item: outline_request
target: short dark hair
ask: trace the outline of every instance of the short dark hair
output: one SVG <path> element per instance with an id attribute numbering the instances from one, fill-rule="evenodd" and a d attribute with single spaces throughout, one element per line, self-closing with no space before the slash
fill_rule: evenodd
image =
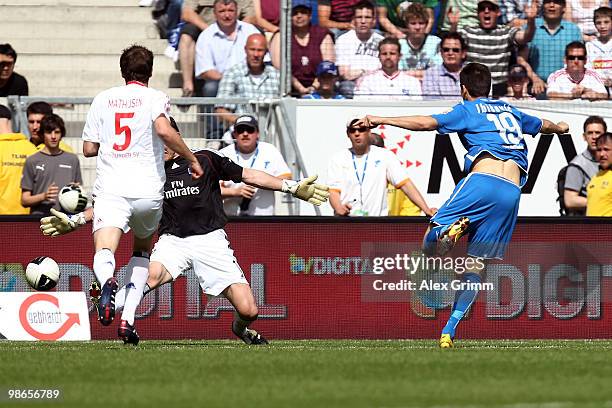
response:
<path id="1" fill-rule="evenodd" d="M 44 133 L 48 133 L 58 128 L 60 129 L 61 135 L 63 139 L 66 133 L 65 125 L 63 119 L 59 115 L 51 113 L 52 114 L 45 115 L 42 120 L 40 126 L 39 134 L 41 138 L 44 136 Z"/>
<path id="2" fill-rule="evenodd" d="M 583 131 L 586 132 L 587 126 L 591 124 L 601 124 L 603 127 L 605 133 L 607 130 L 607 125 L 605 121 L 602 117 L 594 115 L 593 116 L 589 116 L 585 121 L 583 125 Z"/>
<path id="3" fill-rule="evenodd" d="M 0 44 L 0 54 L 5 55 L 12 57 L 15 62 L 17 59 L 17 53 L 9 43 L 4 43 L 6 44 Z"/>
<path id="4" fill-rule="evenodd" d="M 376 9 L 374 5 L 371 1 L 367 0 L 361 0 L 351 7 L 351 20 L 355 15 L 357 10 L 366 9 L 371 10 L 373 14 L 374 18 L 376 15 Z"/>
<path id="5" fill-rule="evenodd" d="M 491 88 L 491 74 L 487 66 L 479 63 L 469 63 L 460 71 L 460 84 L 465 87 L 471 96 L 476 98 L 479 97 L 484 97 L 488 96 Z"/>
<path id="6" fill-rule="evenodd" d="M 31 114 L 41 114 L 45 115 L 53 113 L 53 109 L 51 105 L 49 103 L 42 101 L 37 101 L 28 105 L 28 106 L 26 110 L 27 117 Z"/>
<path id="7" fill-rule="evenodd" d="M 440 42 L 440 47 L 441 47 L 445 40 L 458 40 L 460 43 L 462 51 L 467 49 L 467 43 L 463 37 L 462 35 L 457 32 L 444 32 L 440 37 L 441 41 Z"/>
<path id="8" fill-rule="evenodd" d="M 594 12 L 593 17 L 594 23 L 597 18 L 608 17 L 612 19 L 612 8 L 604 6 L 595 9 Z"/>
<path id="9" fill-rule="evenodd" d="M 382 46 L 390 44 L 398 47 L 398 51 L 402 50 L 401 49 L 401 46 L 398 39 L 393 37 L 386 37 L 379 42 L 378 47 L 378 49 L 379 53 L 382 47 Z"/>
<path id="10" fill-rule="evenodd" d="M 603 134 L 599 136 L 596 140 L 596 145 L 602 144 L 608 141 L 612 142 L 612 133 L 608 132 L 604 132 Z"/>
<path id="11" fill-rule="evenodd" d="M 120 58 L 120 66 L 122 77 L 127 81 L 137 81 L 147 83 L 152 75 L 153 65 L 153 53 L 148 49 L 139 45 L 133 45 L 125 49 L 124 49 Z"/>
<path id="12" fill-rule="evenodd" d="M 6 119 L 11 120 L 12 118 L 12 114 L 9 108 L 3 105 L 0 105 L 0 119 Z"/>
<path id="13" fill-rule="evenodd" d="M 565 48 L 565 56 L 567 57 L 569 50 L 574 49 L 580 49 L 584 50 L 585 56 L 587 53 L 586 47 L 584 43 L 580 41 L 573 41 L 569 43 L 568 43 Z"/>

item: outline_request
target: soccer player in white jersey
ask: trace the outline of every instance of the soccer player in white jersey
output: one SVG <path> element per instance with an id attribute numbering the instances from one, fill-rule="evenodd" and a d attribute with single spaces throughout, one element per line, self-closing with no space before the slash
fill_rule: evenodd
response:
<path id="1" fill-rule="evenodd" d="M 141 299 L 148 276 L 149 254 L 152 236 L 156 229 L 162 214 L 163 187 L 165 180 L 163 153 L 165 144 L 188 161 L 193 179 L 198 179 L 202 174 L 202 168 L 196 157 L 187 147 L 178 133 L 171 126 L 169 120 L 169 98 L 163 93 L 148 87 L 148 82 L 152 74 L 153 56 L 151 51 L 141 46 L 134 45 L 124 50 L 120 58 L 121 73 L 126 84 L 103 91 L 94 98 L 89 111 L 83 132 L 83 152 L 86 157 L 97 156 L 96 179 L 93 190 L 95 218 L 93 224 L 94 252 L 93 269 L 97 280 L 103 285 L 98 310 L 99 320 L 105 326 L 110 325 L 115 315 L 115 296 L 118 286 L 115 276 L 115 254 L 122 235 L 132 229 L 134 233 L 133 254 L 128 264 L 127 277 L 128 290 L 118 334 L 125 342 L 130 342 L 134 332 L 134 313 Z"/>
<path id="2" fill-rule="evenodd" d="M 301 181 L 284 180 L 261 171 L 241 167 L 228 158 L 213 150 L 205 149 L 194 153 L 205 170 L 202 177 L 192 180 L 189 174 L 188 162 L 166 147 L 165 156 L 167 178 L 164 187 L 165 192 L 162 217 L 159 230 L 160 237 L 153 250 L 145 293 L 173 280 L 192 266 L 203 291 L 210 296 L 224 295 L 236 309 L 236 315 L 232 325 L 232 332 L 247 344 L 268 344 L 267 340 L 248 326 L 257 318 L 258 310 L 252 291 L 234 255 L 223 228 L 228 221 L 221 202 L 220 185 L 221 179 L 230 179 L 236 182 L 244 181 L 262 188 L 285 192 L 315 205 L 320 205 L 328 199 L 327 186 L 314 183 L 316 175 Z M 86 221 L 94 219 L 94 208 L 89 208 L 82 213 L 70 217 L 53 209 L 53 216 L 41 219 L 41 229 L 45 235 L 55 236 L 69 233 Z M 117 310 L 123 308 L 128 290 L 127 284 L 117 292 Z M 135 330 L 131 333 L 127 342 L 137 345 L 139 338 Z M 92 301 L 100 294 L 90 289 Z M 178 132 L 176 123 L 170 121 Z"/>

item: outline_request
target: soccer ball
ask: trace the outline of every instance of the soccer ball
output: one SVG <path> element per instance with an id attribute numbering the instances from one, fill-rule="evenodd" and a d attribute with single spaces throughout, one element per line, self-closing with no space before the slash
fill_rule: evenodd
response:
<path id="1" fill-rule="evenodd" d="M 61 189 L 58 196 L 58 200 L 61 207 L 65 212 L 73 214 L 80 212 L 84 210 L 87 204 L 87 197 L 84 195 L 80 186 L 72 184 L 68 184 Z"/>
<path id="2" fill-rule="evenodd" d="M 46 291 L 54 288 L 59 280 L 60 276 L 60 272 L 58 264 L 52 258 L 45 256 L 41 256 L 34 259 L 27 265 L 25 273 L 27 282 L 33 289 L 41 291 Z"/>

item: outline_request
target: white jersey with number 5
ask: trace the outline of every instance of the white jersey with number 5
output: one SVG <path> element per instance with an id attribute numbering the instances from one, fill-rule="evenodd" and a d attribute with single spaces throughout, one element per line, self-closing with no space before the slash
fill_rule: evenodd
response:
<path id="1" fill-rule="evenodd" d="M 133 81 L 124 86 L 111 88 L 100 93 L 95 97 L 89 110 L 82 137 L 84 141 L 99 143 L 99 148 L 97 160 L 96 180 L 93 191 L 94 195 L 111 194 L 128 198 L 162 198 L 165 179 L 163 155 L 163 142 L 154 132 L 153 122 L 161 115 L 169 116 L 169 97 L 162 92 L 148 87 L 138 82 Z"/>

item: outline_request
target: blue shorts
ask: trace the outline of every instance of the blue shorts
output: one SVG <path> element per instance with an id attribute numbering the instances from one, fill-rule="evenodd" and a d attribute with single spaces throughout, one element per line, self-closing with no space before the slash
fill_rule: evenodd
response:
<path id="1" fill-rule="evenodd" d="M 444 203 L 435 216 L 431 219 L 432 223 L 440 225 L 449 225 L 465 215 L 471 221 L 468 230 L 468 255 L 490 259 L 502 259 L 516 224 L 521 192 L 520 188 L 509 180 L 495 175 L 483 173 L 471 173 L 458 183 L 449 199 Z"/>

